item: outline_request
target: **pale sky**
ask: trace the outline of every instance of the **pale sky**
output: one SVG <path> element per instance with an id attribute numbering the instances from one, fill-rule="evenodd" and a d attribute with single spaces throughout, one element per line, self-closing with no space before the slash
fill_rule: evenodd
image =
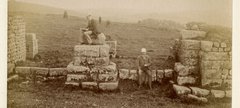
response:
<path id="1" fill-rule="evenodd" d="M 232 13 L 232 0 L 18 0 L 16 1 L 21 1 L 39 4 L 60 8 L 71 10 L 79 11 L 88 9 L 90 11 L 96 9 L 100 10 L 103 9 L 114 12 L 125 13 L 137 14 L 142 13 L 140 14 L 147 13 L 156 13 L 163 14 L 167 13 L 192 12 L 206 12 L 202 14 L 210 13 L 208 14 L 212 14 L 216 14 L 217 15 L 213 15 L 217 18 L 219 18 L 223 17 L 223 20 L 220 21 L 222 21 L 226 19 L 225 17 L 229 17 L 228 20 L 230 20 L 232 16 L 231 11 Z M 211 17 L 212 21 L 215 18 Z"/>

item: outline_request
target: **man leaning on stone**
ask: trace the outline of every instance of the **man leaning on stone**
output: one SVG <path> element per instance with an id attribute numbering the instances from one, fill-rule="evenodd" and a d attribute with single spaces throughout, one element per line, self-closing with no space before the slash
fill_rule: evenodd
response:
<path id="1" fill-rule="evenodd" d="M 82 42 L 83 40 L 82 44 L 92 44 L 93 42 L 92 38 L 97 38 L 97 36 L 101 33 L 98 28 L 97 25 L 96 21 L 93 19 L 91 15 L 89 15 L 87 16 L 88 24 L 87 28 L 83 29 L 82 28 L 83 33 Z"/>
<path id="2" fill-rule="evenodd" d="M 149 88 L 152 89 L 152 73 L 150 69 L 151 64 L 151 60 L 150 56 L 149 56 L 146 54 L 147 52 L 145 48 L 142 48 L 141 51 L 142 55 L 138 56 L 137 59 L 138 68 L 138 72 L 139 78 L 138 76 L 139 86 L 140 89 L 143 83 L 148 84 Z"/>

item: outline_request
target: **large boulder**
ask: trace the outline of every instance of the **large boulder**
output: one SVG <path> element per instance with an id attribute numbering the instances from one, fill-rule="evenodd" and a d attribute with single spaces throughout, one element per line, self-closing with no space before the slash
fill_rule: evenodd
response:
<path id="1" fill-rule="evenodd" d="M 175 84 L 173 84 L 173 88 L 175 92 L 178 96 L 190 94 L 191 93 L 191 89 L 188 88 L 184 86 L 180 86 Z"/>
<path id="2" fill-rule="evenodd" d="M 210 91 L 205 89 L 203 89 L 196 87 L 190 87 L 191 91 L 192 89 L 192 94 L 200 97 L 204 97 L 210 94 Z"/>

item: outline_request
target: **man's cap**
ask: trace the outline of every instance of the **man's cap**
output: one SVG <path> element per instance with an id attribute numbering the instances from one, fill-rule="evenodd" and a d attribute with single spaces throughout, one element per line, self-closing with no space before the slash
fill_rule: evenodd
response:
<path id="1" fill-rule="evenodd" d="M 146 49 L 147 48 L 143 48 L 142 47 L 141 52 L 147 52 Z"/>

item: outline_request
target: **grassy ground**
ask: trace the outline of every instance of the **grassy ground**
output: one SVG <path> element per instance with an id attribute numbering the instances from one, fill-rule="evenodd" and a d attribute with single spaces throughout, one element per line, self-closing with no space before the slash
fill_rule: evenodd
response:
<path id="1" fill-rule="evenodd" d="M 146 107 L 150 108 L 154 107 L 169 108 L 199 108 L 203 107 L 208 108 L 230 108 L 231 106 L 230 99 L 216 100 L 209 100 L 212 101 L 206 104 L 201 104 L 196 102 L 192 102 L 182 101 L 172 95 L 171 88 L 170 84 L 160 85 L 154 83 L 153 90 L 149 90 L 146 88 L 138 89 L 136 82 L 128 80 L 121 80 L 120 82 L 119 91 L 110 92 L 92 91 L 83 90 L 77 87 L 64 87 L 64 80 L 59 80 L 57 81 L 52 81 L 44 83 L 39 83 L 35 85 L 31 83 L 27 84 L 21 84 L 17 82 L 12 83 L 8 84 L 8 108 L 26 108 L 36 107 L 43 108 L 47 107 L 64 108 L 71 108 L 76 107 L 87 108 L 91 108 L 95 107 L 100 108 L 124 108 L 128 107 L 135 108 L 146 108 Z"/>

